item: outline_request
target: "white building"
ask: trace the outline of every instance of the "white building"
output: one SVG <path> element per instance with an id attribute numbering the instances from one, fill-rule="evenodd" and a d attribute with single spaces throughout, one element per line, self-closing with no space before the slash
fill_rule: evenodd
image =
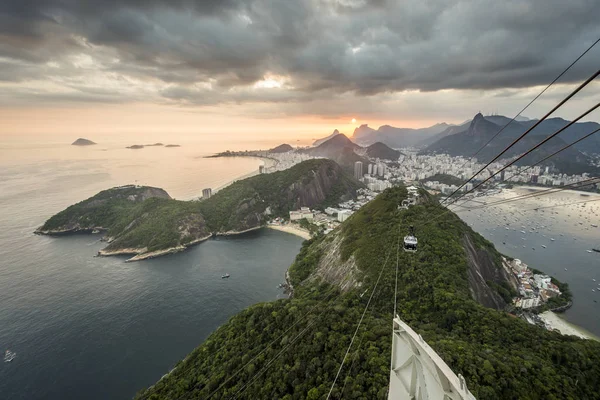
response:
<path id="1" fill-rule="evenodd" d="M 380 162 L 377 166 L 377 175 L 381 176 L 382 177 L 384 176 L 386 171 L 386 167 L 385 164 L 381 163 Z"/>
<path id="2" fill-rule="evenodd" d="M 354 164 L 354 175 L 355 179 L 360 180 L 363 176 L 363 163 L 360 161 L 356 161 Z"/>
<path id="3" fill-rule="evenodd" d="M 327 215 L 331 215 L 339 213 L 338 212 L 338 210 L 336 208 L 328 207 L 324 210 Z"/>
<path id="4" fill-rule="evenodd" d="M 524 298 L 517 300 L 516 306 L 525 309 L 533 308 L 539 306 L 540 302 L 540 298 L 538 297 L 535 297 L 531 298 Z"/>
<path id="5" fill-rule="evenodd" d="M 340 210 L 337 215 L 337 218 L 339 222 L 343 222 L 347 219 L 352 215 L 353 211 L 349 210 Z"/>
<path id="6" fill-rule="evenodd" d="M 295 221 L 303 219 L 307 219 L 307 220 L 311 221 L 314 219 L 314 215 L 312 211 L 308 208 L 303 206 L 300 210 L 296 211 L 290 211 L 289 213 L 290 217 L 290 221 Z"/>
<path id="7" fill-rule="evenodd" d="M 542 288 L 547 289 L 551 283 L 551 279 L 548 275 L 543 275 L 535 274 L 533 278 L 535 283 L 538 288 Z"/>

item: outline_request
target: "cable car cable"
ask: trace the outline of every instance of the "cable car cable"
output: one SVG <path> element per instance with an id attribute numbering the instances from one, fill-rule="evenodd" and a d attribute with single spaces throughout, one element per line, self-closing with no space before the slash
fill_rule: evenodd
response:
<path id="1" fill-rule="evenodd" d="M 345 361 L 354 341 L 360 327 L 376 290 L 386 265 L 389 259 L 391 251 L 388 251 L 388 254 L 384 263 L 381 269 L 377 280 L 374 286 L 370 297 L 367 303 L 359 321 L 356 329 L 342 361 L 335 377 L 328 394 L 326 399 L 329 399 L 334 388 L 341 371 L 344 365 Z"/>
<path id="2" fill-rule="evenodd" d="M 459 169 L 459 170 L 463 168 L 469 162 L 475 157 L 488 145 L 502 132 L 512 123 L 526 110 L 555 83 L 567 72 L 586 54 L 599 42 L 600 42 L 600 38 L 599 38 L 590 46 L 576 59 L 564 70 L 549 84 L 533 99 L 523 108 L 507 123 L 495 134 L 471 156 L 467 160 Z"/>
<path id="3" fill-rule="evenodd" d="M 558 135 L 584 117 L 595 110 L 600 106 L 600 102 L 594 106 L 589 109 L 572 121 L 565 126 L 546 138 L 544 140 L 533 147 L 514 160 L 510 162 L 503 167 L 499 170 L 495 172 L 478 184 L 471 189 L 464 193 L 464 194 L 447 205 L 451 205 L 457 202 L 463 197 L 476 189 L 480 187 L 491 179 L 498 174 L 514 164 L 528 155 L 546 143 L 550 140 Z M 597 73 L 600 74 L 600 69 Z"/>
<path id="4" fill-rule="evenodd" d="M 503 150 L 489 162 L 476 173 L 453 192 L 447 199 L 448 200 L 470 181 L 472 180 L 490 165 L 498 159 L 527 135 L 547 118 L 567 102 L 596 78 L 600 73 L 600 69 L 593 74 L 585 81 L 581 84 L 547 113 L 532 126 L 528 129 Z"/>

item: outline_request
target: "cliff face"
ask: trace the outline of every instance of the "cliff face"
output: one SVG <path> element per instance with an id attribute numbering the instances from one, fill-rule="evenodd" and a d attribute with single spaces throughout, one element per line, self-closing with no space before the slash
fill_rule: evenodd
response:
<path id="1" fill-rule="evenodd" d="M 308 207 L 312 208 L 320 205 L 328 199 L 334 191 L 338 192 L 344 200 L 353 197 L 358 184 L 354 180 L 347 176 L 337 164 L 333 163 L 321 163 L 305 180 L 297 181 L 290 185 L 286 191 L 286 195 L 288 202 L 292 202 L 294 210 L 303 207 Z"/>
<path id="2" fill-rule="evenodd" d="M 500 285 L 504 283 L 508 283 L 512 285 L 512 279 L 502 266 L 497 265 L 497 261 L 491 253 L 487 250 L 476 247 L 469 234 L 463 235 L 463 243 L 467 257 L 468 266 L 467 275 L 469 285 L 469 289 L 474 300 L 487 307 L 499 310 L 504 309 L 507 303 L 494 288 L 490 287 L 491 282 Z"/>

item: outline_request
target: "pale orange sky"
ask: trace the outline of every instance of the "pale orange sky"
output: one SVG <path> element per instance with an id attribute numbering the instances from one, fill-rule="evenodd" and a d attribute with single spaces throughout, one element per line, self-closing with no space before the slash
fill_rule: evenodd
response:
<path id="1" fill-rule="evenodd" d="M 197 135 L 240 135 L 259 139 L 279 137 L 283 140 L 319 138 L 328 135 L 335 129 L 350 136 L 355 128 L 362 123 L 367 123 L 375 128 L 384 124 L 392 124 L 405 127 L 418 127 L 432 125 L 436 121 L 410 120 L 383 120 L 371 119 L 363 122 L 359 115 L 345 115 L 335 118 L 325 118 L 317 116 L 298 116 L 274 118 L 259 118 L 233 113 L 227 116 L 228 106 L 217 109 L 195 109 L 173 106 L 148 104 L 106 105 L 88 105 L 78 107 L 6 108 L 0 108 L 0 136 L 5 138 L 17 136 L 57 136 L 88 137 L 93 138 L 98 135 L 106 137 L 149 135 L 159 137 L 171 136 L 192 138 Z M 350 121 L 356 117 L 356 124 Z"/>

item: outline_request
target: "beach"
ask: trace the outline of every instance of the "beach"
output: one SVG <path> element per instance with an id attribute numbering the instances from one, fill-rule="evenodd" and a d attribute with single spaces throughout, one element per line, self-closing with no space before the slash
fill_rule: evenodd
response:
<path id="1" fill-rule="evenodd" d="M 299 227 L 295 225 L 290 223 L 291 224 L 283 225 L 279 225 L 271 224 L 267 225 L 267 228 L 276 230 L 289 233 L 303 238 L 308 241 L 311 237 L 309 232 L 304 230 Z"/>
<path id="2" fill-rule="evenodd" d="M 571 335 L 579 337 L 584 339 L 588 339 L 599 340 L 594 335 L 575 325 L 571 324 L 560 317 L 555 313 L 551 311 L 547 311 L 538 315 L 546 324 L 546 325 L 552 329 L 557 329 L 561 334 L 566 335 Z"/>

